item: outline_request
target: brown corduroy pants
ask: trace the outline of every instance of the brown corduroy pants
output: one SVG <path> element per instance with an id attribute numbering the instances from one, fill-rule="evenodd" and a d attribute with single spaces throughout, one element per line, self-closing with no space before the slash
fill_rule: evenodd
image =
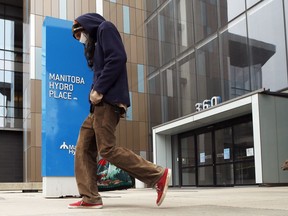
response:
<path id="1" fill-rule="evenodd" d="M 115 108 L 109 104 L 102 102 L 94 107 L 94 112 L 88 115 L 88 116 L 84 121 L 80 129 L 76 147 L 75 162 L 75 174 L 79 192 L 84 202 L 101 204 L 102 200 L 98 192 L 97 181 L 97 158 L 98 154 L 105 159 L 119 168 L 125 171 L 135 178 L 136 178 L 150 186 L 154 186 L 163 174 L 165 169 L 144 159 L 128 149 L 116 146 L 115 130 L 120 118 L 119 113 L 115 112 Z"/>

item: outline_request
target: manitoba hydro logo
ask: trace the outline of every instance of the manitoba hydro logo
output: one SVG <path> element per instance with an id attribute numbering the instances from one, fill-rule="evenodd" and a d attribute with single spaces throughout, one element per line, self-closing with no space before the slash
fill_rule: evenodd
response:
<path id="1" fill-rule="evenodd" d="M 69 154 L 75 155 L 76 146 L 75 145 L 67 144 L 66 143 L 64 140 L 63 142 L 60 146 L 60 150 L 64 150 L 67 151 L 68 155 Z"/>

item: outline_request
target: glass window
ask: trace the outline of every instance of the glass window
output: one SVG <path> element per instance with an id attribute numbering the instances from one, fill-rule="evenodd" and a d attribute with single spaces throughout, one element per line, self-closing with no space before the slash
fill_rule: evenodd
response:
<path id="1" fill-rule="evenodd" d="M 4 27 L 4 20 L 2 19 L 0 19 L 0 29 L 2 29 L 0 32 L 0 49 L 4 49 L 4 44 L 5 40 L 4 39 L 4 35 L 5 31 L 3 31 Z"/>
<path id="2" fill-rule="evenodd" d="M 261 88 L 261 80 L 259 77 L 259 72 L 255 71 L 254 70 L 251 76 L 249 64 L 250 66 L 248 47 L 248 43 L 246 25 L 246 21 L 245 16 L 228 25 L 228 29 L 222 32 L 219 37 L 221 49 L 220 49 L 222 85 L 224 89 L 224 95 L 222 95 L 222 100 L 225 101 L 248 93 L 254 90 Z"/>
<path id="3" fill-rule="evenodd" d="M 288 39 L 288 1 L 284 1 L 284 5 L 285 15 L 285 20 L 286 34 L 286 42 Z M 287 48 L 286 46 L 287 50 L 288 49 L 288 46 Z M 286 54 L 288 51 L 288 50 L 287 51 Z"/>
<path id="4" fill-rule="evenodd" d="M 248 13 L 248 30 L 249 40 L 250 62 L 251 75 L 255 75 L 254 80 L 258 77 L 262 77 L 262 87 L 275 91 L 287 87 L 287 61 L 285 40 L 283 10 L 283 1 L 271 1 L 264 4 L 259 4 L 253 8 Z"/>
<path id="5" fill-rule="evenodd" d="M 177 86 L 177 77 L 176 68 L 174 64 L 172 67 L 170 67 L 163 72 L 161 74 L 161 79 L 163 82 L 163 108 L 164 122 L 172 120 L 181 116 L 178 116 L 178 99 L 177 101 L 178 96 L 177 91 L 178 93 Z"/>
<path id="6" fill-rule="evenodd" d="M 14 72 L 14 87 L 13 91 L 14 91 L 12 99 L 15 107 L 22 108 L 23 106 L 22 96 L 23 94 L 23 73 L 21 72 Z M 16 108 L 15 108 L 15 112 L 19 113 L 19 110 Z M 17 116 L 19 116 L 18 113 Z"/>
<path id="7" fill-rule="evenodd" d="M 157 0 L 147 0 L 143 2 L 147 3 L 145 5 L 146 13 L 146 17 L 150 16 L 151 14 L 152 13 L 157 9 L 158 5 L 158 4 Z"/>
<path id="8" fill-rule="evenodd" d="M 23 104 L 23 77 L 22 79 L 23 73 L 23 52 L 23 10 L 21 4 L 16 7 L 4 4 L 1 4 L 0 9 L 0 29 L 1 27 L 0 36 L 0 127 L 15 128 L 17 127 L 22 128 Z M 20 118 L 19 121 L 15 120 L 16 118 Z"/>
<path id="9" fill-rule="evenodd" d="M 130 14 L 129 7 L 127 6 L 123 6 L 123 19 L 124 33 L 129 34 L 130 34 Z"/>
<path id="10" fill-rule="evenodd" d="M 238 1 L 232 0 L 218 0 L 218 2 L 220 10 L 220 20 L 221 24 L 219 25 L 223 26 L 225 25 L 233 19 L 245 11 L 245 0 L 236 0 Z"/>
<path id="11" fill-rule="evenodd" d="M 174 10 L 172 1 L 171 0 L 169 4 L 168 4 L 160 11 L 159 16 L 159 35 L 161 54 L 161 64 L 163 65 L 167 63 L 173 58 L 175 57 L 175 43 L 174 22 L 174 14 L 173 12 Z"/>
<path id="12" fill-rule="evenodd" d="M 130 100 L 130 106 L 127 110 L 126 116 L 126 120 L 128 120 L 132 121 L 133 119 L 133 111 L 132 113 L 133 107 L 132 94 L 133 93 L 129 92 Z"/>
<path id="13" fill-rule="evenodd" d="M 3 123 L 4 119 L 1 120 L 1 117 L 4 117 L 5 115 L 6 97 L 6 89 L 5 87 L 6 85 L 4 81 L 4 71 L 2 70 L 0 70 L 0 127 L 3 126 L 4 122 Z M 2 120 L 2 124 L 1 122 Z"/>
<path id="14" fill-rule="evenodd" d="M 159 68 L 160 64 L 159 44 L 158 35 L 159 37 L 158 28 L 158 23 L 157 19 L 158 17 L 156 16 L 147 23 L 147 50 L 148 68 L 148 72 L 149 74 L 153 72 Z"/>
<path id="15" fill-rule="evenodd" d="M 59 0 L 59 5 L 60 3 L 59 10 L 59 17 L 62 19 L 66 19 L 67 17 L 67 0 Z"/>
<path id="16" fill-rule="evenodd" d="M 207 99 L 211 99 L 214 96 L 221 96 L 221 81 L 219 63 L 219 59 L 218 42 L 217 38 L 210 41 L 205 45 L 198 49 L 196 53 L 197 76 L 197 84 L 198 102 L 201 102 Z"/>
<path id="17" fill-rule="evenodd" d="M 151 128 L 156 125 L 158 125 L 162 123 L 161 98 L 161 92 L 160 75 L 158 74 L 148 80 L 149 98 L 149 120 Z"/>
<path id="18" fill-rule="evenodd" d="M 150 16 L 151 14 L 157 10 L 158 6 L 159 6 L 167 0 L 146 0 L 144 1 L 145 5 L 146 13 L 146 17 Z"/>
<path id="19" fill-rule="evenodd" d="M 247 2 L 247 8 L 249 8 L 255 4 L 263 0 L 246 0 Z"/>
<path id="20" fill-rule="evenodd" d="M 198 1 L 193 1 L 194 5 L 193 8 L 195 23 L 195 35 L 196 43 L 204 38 L 205 38 L 209 35 L 217 31 L 218 26 L 217 19 L 218 21 L 217 14 L 217 2 L 213 0 L 196 0 Z"/>
<path id="21" fill-rule="evenodd" d="M 138 92 L 144 93 L 144 78 L 145 80 L 144 73 L 144 65 L 137 64 L 139 65 L 137 65 L 138 79 Z"/>
<path id="22" fill-rule="evenodd" d="M 195 111 L 195 104 L 197 103 L 196 80 L 195 57 L 195 53 L 193 53 L 179 61 L 179 76 L 180 74 L 179 83 L 180 96 L 181 114 L 179 115 L 183 116 L 186 115 Z"/>
<path id="23" fill-rule="evenodd" d="M 177 13 L 177 26 L 176 24 L 177 31 L 176 29 L 178 40 L 178 52 L 181 53 L 194 44 L 194 34 L 193 13 L 191 13 L 192 9 L 193 9 L 192 5 L 193 1 L 189 0 L 177 0 L 175 5 Z"/>
<path id="24" fill-rule="evenodd" d="M 5 39 L 5 49 L 7 50 L 11 50 L 11 51 L 15 50 L 14 47 L 14 42 L 15 42 L 14 38 L 15 34 L 14 27 L 14 21 L 10 20 L 5 20 L 5 34 L 4 32 L 5 36 L 4 35 Z"/>

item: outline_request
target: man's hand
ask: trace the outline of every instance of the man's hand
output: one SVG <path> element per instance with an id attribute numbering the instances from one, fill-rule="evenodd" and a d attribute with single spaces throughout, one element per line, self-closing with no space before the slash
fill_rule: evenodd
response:
<path id="1" fill-rule="evenodd" d="M 102 100 L 103 96 L 101 93 L 99 93 L 96 91 L 92 89 L 90 93 L 90 99 L 91 103 L 95 105 L 97 104 Z"/>

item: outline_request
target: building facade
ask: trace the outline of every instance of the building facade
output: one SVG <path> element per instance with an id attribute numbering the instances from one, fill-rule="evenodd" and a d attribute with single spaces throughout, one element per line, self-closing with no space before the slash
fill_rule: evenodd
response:
<path id="1" fill-rule="evenodd" d="M 142 0 L 92 0 L 31 0 L 27 1 L 19 0 L 0 0 L 0 21 L 1 29 L 5 29 L 0 34 L 0 142 L 1 147 L 0 168 L 0 182 L 41 182 L 41 136 L 42 128 L 41 121 L 42 113 L 41 106 L 42 40 L 42 25 L 46 16 L 72 21 L 81 14 L 92 12 L 96 12 L 102 15 L 117 26 L 122 37 L 128 57 L 127 64 L 131 103 L 126 119 L 121 119 L 116 133 L 117 137 L 117 142 L 120 146 L 127 147 L 145 158 L 149 159 L 148 137 L 147 107 L 145 54 L 144 25 L 144 9 Z M 87 107 L 87 114 L 90 108 Z"/>
<path id="2" fill-rule="evenodd" d="M 8 182 L 21 182 L 23 178 L 23 99 L 23 43 L 22 39 L 23 33 L 23 9 L 22 4 L 17 4 L 20 2 L 14 1 L 0 1 L 0 29 L 1 27 L 0 36 L 0 149 L 1 147 L 0 156 L 0 181 Z"/>
<path id="3" fill-rule="evenodd" d="M 173 168 L 173 179 L 171 184 L 175 186 L 223 186 L 270 183 L 288 183 L 288 176 L 279 169 L 282 160 L 287 159 L 287 119 L 285 111 L 287 104 L 287 31 L 288 3 L 284 0 L 113 0 L 28 0 L 0 0 L 0 23 L 1 27 L 0 40 L 0 182 L 42 182 L 41 169 L 41 121 L 42 25 L 46 16 L 72 21 L 79 15 L 89 12 L 100 13 L 118 27 L 126 49 L 128 58 L 127 66 L 131 100 L 131 106 L 126 119 L 122 119 L 117 130 L 117 143 L 132 150 L 148 159 Z"/>
<path id="4" fill-rule="evenodd" d="M 156 1 L 147 1 L 147 17 L 145 21 L 147 32 L 147 67 L 149 118 L 149 127 L 152 131 L 154 156 L 155 162 L 173 167 L 173 186 L 215 186 L 276 183 L 288 183 L 288 177 L 286 173 L 281 172 L 280 165 L 287 157 L 287 137 L 284 131 L 288 128 L 286 115 L 283 111 L 287 103 L 287 57 L 287 23 L 288 5 L 286 1 L 278 0 L 243 0 L 237 1 L 223 0 L 178 0 Z"/>

